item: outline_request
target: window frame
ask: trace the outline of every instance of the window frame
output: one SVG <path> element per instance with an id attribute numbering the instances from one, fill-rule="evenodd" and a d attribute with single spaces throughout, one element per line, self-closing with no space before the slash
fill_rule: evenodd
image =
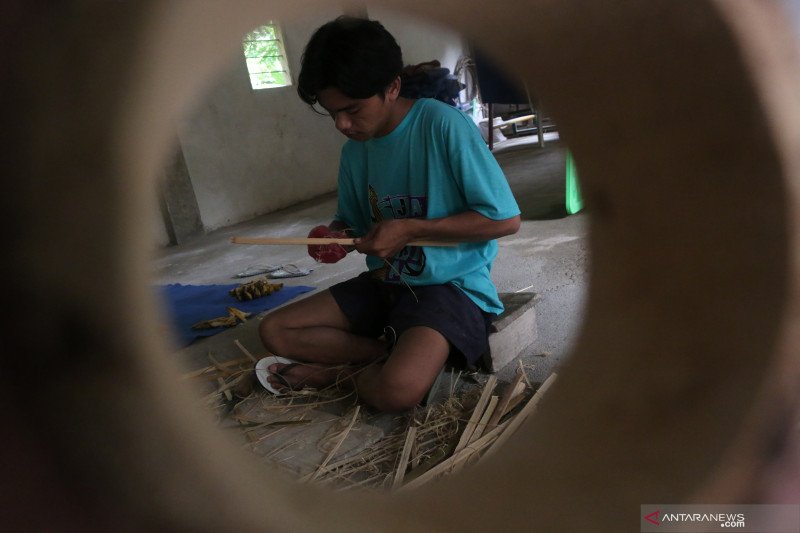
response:
<path id="1" fill-rule="evenodd" d="M 282 29 L 277 21 L 271 20 L 256 27 L 245 35 L 242 40 L 242 47 L 251 87 L 255 91 L 290 86 L 294 83 L 291 77 Z M 275 43 L 277 47 L 277 54 L 269 56 L 261 55 L 249 55 L 248 44 L 260 42 Z M 281 69 L 265 71 L 254 71 L 251 65 L 255 64 L 266 65 L 266 57 L 276 58 Z M 284 81 L 264 81 L 264 74 L 270 75 L 281 73 Z M 273 34 L 274 38 L 259 38 L 258 32 L 266 30 Z"/>

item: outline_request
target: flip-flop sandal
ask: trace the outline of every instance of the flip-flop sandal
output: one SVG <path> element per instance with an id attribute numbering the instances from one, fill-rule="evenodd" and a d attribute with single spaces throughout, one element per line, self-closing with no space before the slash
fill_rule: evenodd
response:
<path id="1" fill-rule="evenodd" d="M 314 269 L 302 269 L 292 264 L 288 264 L 267 273 L 266 277 L 270 279 L 278 279 L 308 276 Z"/>
<path id="2" fill-rule="evenodd" d="M 274 387 L 267 379 L 271 375 L 276 377 L 291 390 L 291 386 L 282 374 L 294 367 L 303 363 L 288 358 L 277 356 L 268 356 L 259 360 L 255 367 L 256 377 L 263 387 L 275 395 L 278 396 L 285 394 L 285 392 Z M 278 373 L 273 373 L 269 372 L 268 367 L 276 363 L 287 365 Z"/>
<path id="3" fill-rule="evenodd" d="M 262 274 L 274 272 L 283 268 L 281 266 L 265 265 L 254 265 L 247 268 L 243 271 L 238 273 L 233 277 L 238 278 L 243 278 L 250 277 Z"/>

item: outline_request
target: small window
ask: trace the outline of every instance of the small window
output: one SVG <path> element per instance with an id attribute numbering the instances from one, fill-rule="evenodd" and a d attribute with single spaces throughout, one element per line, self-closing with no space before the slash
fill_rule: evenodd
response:
<path id="1" fill-rule="evenodd" d="M 277 23 L 271 21 L 267 24 L 259 27 L 246 35 L 243 41 L 243 47 L 251 82 L 252 89 L 264 89 L 292 85 L 282 36 Z"/>

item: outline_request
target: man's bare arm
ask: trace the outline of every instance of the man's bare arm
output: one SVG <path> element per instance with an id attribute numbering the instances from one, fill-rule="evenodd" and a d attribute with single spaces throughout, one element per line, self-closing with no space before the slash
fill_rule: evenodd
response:
<path id="1" fill-rule="evenodd" d="M 410 218 L 386 220 L 375 225 L 366 236 L 356 239 L 355 247 L 359 252 L 383 258 L 392 257 L 411 241 L 420 240 L 427 240 L 457 242 L 482 242 L 513 234 L 519 230 L 521 220 L 519 215 L 503 220 L 494 220 L 486 217 L 475 211 L 470 210 L 456 215 L 435 219 Z"/>

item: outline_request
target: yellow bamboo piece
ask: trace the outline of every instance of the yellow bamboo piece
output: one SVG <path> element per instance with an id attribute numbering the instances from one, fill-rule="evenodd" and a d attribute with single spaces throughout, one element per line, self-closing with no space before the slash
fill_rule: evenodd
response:
<path id="1" fill-rule="evenodd" d="M 475 453 L 479 453 L 494 441 L 506 428 L 509 422 L 504 422 L 479 439 L 467 445 L 461 450 L 416 478 L 403 485 L 396 490 L 400 491 L 404 491 L 415 488 L 449 472 L 455 466 L 468 459 Z"/>
<path id="2" fill-rule="evenodd" d="M 453 453 L 454 455 L 461 451 L 469 442 L 489 402 L 495 387 L 497 380 L 496 376 L 490 375 L 485 384 L 480 398 L 474 410 L 472 415 L 465 428 L 458 443 L 455 448 Z"/>
<path id="3" fill-rule="evenodd" d="M 355 238 L 270 238 L 238 237 L 231 237 L 231 242 L 235 244 L 268 245 L 316 245 L 337 244 L 345 246 L 350 246 L 354 245 Z M 445 242 L 439 241 L 429 241 L 423 240 L 409 242 L 408 245 L 413 246 L 452 247 L 458 246 L 458 243 Z"/>
<path id="4" fill-rule="evenodd" d="M 494 413 L 498 404 L 499 396 L 493 395 L 490 399 L 489 403 L 469 440 L 468 444 L 474 442 L 482 436 L 487 428 L 488 422 L 490 420 Z"/>
<path id="5" fill-rule="evenodd" d="M 536 409 L 539 403 L 549 388 L 557 378 L 557 374 L 553 373 L 547 378 L 534 395 L 525 406 L 510 422 L 507 430 L 503 432 L 485 452 L 481 457 L 481 461 L 483 461 L 492 455 L 516 432 L 519 427 Z"/>
<path id="6" fill-rule="evenodd" d="M 512 397 L 507 406 L 506 406 L 502 415 L 503 416 L 511 412 L 521 403 L 526 400 L 527 396 L 526 392 L 527 388 L 524 383 L 520 383 L 514 393 Z"/>
<path id="7" fill-rule="evenodd" d="M 406 468 L 407 470 L 410 455 L 416 438 L 417 430 L 417 426 L 411 426 L 408 430 L 403 448 L 393 483 L 392 488 L 396 489 L 400 487 L 405 476 Z"/>
<path id="8" fill-rule="evenodd" d="M 482 437 L 487 427 L 488 421 L 497 407 L 499 396 L 492 395 L 488 405 L 485 410 L 483 415 L 478 423 L 465 448 L 468 448 Z M 468 458 L 455 464 L 453 467 L 453 473 L 458 472 L 475 456 L 471 454 Z"/>
<path id="9" fill-rule="evenodd" d="M 499 421 L 505 414 L 512 399 L 524 390 L 523 377 L 525 372 L 520 363 L 520 367 L 517 372 L 515 377 L 504 390 L 498 402 L 498 404 L 492 416 L 487 423 L 487 428 L 491 429 L 496 426 Z"/>

